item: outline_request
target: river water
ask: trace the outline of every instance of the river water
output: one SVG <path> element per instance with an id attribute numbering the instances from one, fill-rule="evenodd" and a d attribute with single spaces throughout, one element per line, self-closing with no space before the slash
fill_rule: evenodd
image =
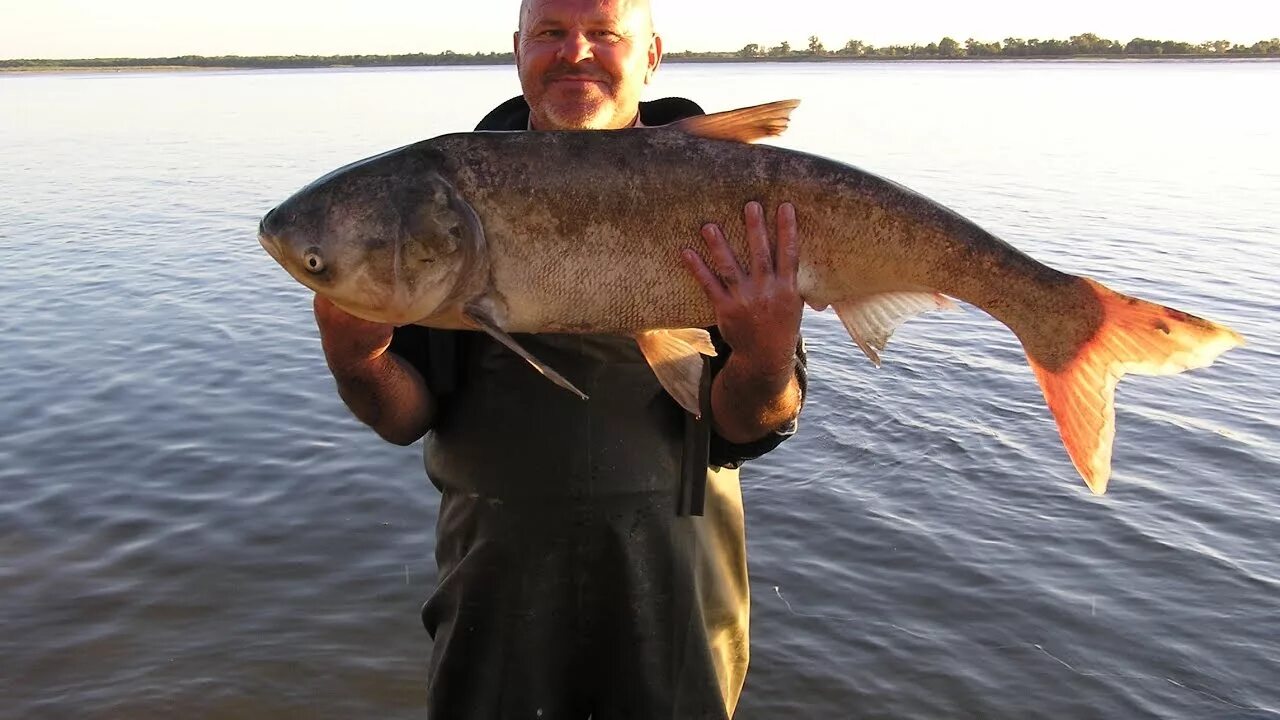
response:
<path id="1" fill-rule="evenodd" d="M 922 317 L 901 328 L 878 371 L 857 351 L 832 313 L 806 315 L 812 381 L 800 435 L 743 472 L 752 578 L 752 664 L 738 718 L 1280 718 L 1280 344 L 1273 326 L 1280 300 L 1280 62 L 893 63 L 665 66 L 650 96 L 686 95 L 715 110 L 794 96 L 804 101 L 781 145 L 831 156 L 895 179 L 948 205 L 1044 262 L 1233 326 L 1250 340 L 1210 368 L 1175 377 L 1128 379 L 1120 385 L 1114 479 L 1106 497 L 1091 497 L 1072 469 L 1013 335 L 979 310 Z M 435 582 L 432 554 L 437 495 L 422 473 L 418 448 L 386 445 L 352 418 L 337 397 L 317 343 L 308 295 L 263 253 L 254 237 L 259 216 L 295 189 L 333 167 L 410 141 L 470 127 L 496 103 L 519 92 L 511 68 L 416 69 L 24 75 L 0 75 L 0 718 L 422 718 L 428 641 L 417 612 Z"/>

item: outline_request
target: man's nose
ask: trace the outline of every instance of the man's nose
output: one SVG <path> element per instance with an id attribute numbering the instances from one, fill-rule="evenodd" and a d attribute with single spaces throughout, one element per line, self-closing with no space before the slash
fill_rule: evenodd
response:
<path id="1" fill-rule="evenodd" d="M 560 56 L 562 60 L 571 63 L 577 63 L 589 59 L 593 56 L 592 45 L 584 33 L 567 33 L 560 49 Z"/>

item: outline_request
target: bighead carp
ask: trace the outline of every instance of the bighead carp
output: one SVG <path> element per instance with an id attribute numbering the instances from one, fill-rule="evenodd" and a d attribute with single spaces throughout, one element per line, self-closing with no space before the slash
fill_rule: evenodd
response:
<path id="1" fill-rule="evenodd" d="M 519 353 L 549 378 L 576 392 L 574 385 L 525 351 L 512 333 L 564 332 L 633 335 L 664 387 L 686 408 L 696 413 L 701 354 L 715 353 L 704 329 L 716 322 L 706 295 L 680 261 L 682 249 L 704 250 L 697 229 L 739 215 L 747 201 L 758 200 L 771 212 L 784 201 L 797 207 L 800 245 L 799 287 L 807 304 L 818 310 L 833 308 L 857 345 L 875 363 L 898 325 L 921 312 L 951 307 L 951 297 L 975 305 L 1008 326 L 1020 340 L 1074 464 L 1091 490 L 1101 495 L 1109 481 L 1114 428 L 1114 387 L 1124 373 L 1169 374 L 1206 365 L 1244 339 L 1229 329 L 1185 313 L 1115 292 L 1092 280 L 1054 270 L 1015 249 L 959 215 L 904 187 L 835 160 L 752 142 L 782 132 L 798 102 L 788 101 L 686 119 L 664 127 L 608 131 L 459 133 L 419 142 L 341 168 L 308 185 L 265 216 L 260 227 L 260 243 L 294 278 L 355 316 L 379 322 L 484 331 Z M 726 225 L 726 235 L 740 257 L 746 257 L 743 228 Z"/>

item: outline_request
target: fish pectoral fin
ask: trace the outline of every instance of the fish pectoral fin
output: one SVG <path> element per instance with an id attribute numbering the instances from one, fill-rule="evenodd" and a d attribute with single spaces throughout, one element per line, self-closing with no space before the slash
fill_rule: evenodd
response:
<path id="1" fill-rule="evenodd" d="M 878 368 L 881 363 L 880 354 L 897 328 L 908 319 L 931 310 L 950 310 L 958 308 L 954 302 L 942 294 L 931 291 L 917 291 L 908 290 L 877 293 L 854 300 L 836 303 L 832 305 L 840 319 L 854 341 Z"/>
<path id="2" fill-rule="evenodd" d="M 784 100 L 755 106 L 683 119 L 668 126 L 698 137 L 748 143 L 769 137 L 781 135 L 788 127 L 791 112 L 800 104 L 800 100 Z"/>
<path id="3" fill-rule="evenodd" d="M 522 346 L 509 334 L 499 326 L 490 313 L 480 306 L 470 303 L 463 311 L 463 315 L 480 329 L 527 361 L 535 369 L 557 385 L 585 400 L 589 397 L 560 374 L 540 361 Z"/>
<path id="4" fill-rule="evenodd" d="M 697 417 L 701 417 L 700 396 L 701 379 L 704 365 L 701 355 L 713 356 L 717 354 L 708 332 L 702 329 L 655 330 L 639 333 L 635 337 L 641 351 L 664 389 L 687 411 Z"/>

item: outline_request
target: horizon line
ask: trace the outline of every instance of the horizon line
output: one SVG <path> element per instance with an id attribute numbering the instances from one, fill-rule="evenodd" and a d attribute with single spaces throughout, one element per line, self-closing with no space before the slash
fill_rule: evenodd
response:
<path id="1" fill-rule="evenodd" d="M 45 62 L 64 61 L 130 61 L 176 59 L 259 58 L 314 58 L 428 56 L 500 56 L 513 54 L 511 50 L 462 52 L 446 48 L 436 52 L 421 50 L 409 52 L 314 53 L 272 54 L 253 53 L 211 54 L 188 53 L 171 55 L 133 56 L 63 57 L 59 58 L 39 57 L 0 57 L 0 62 L 37 61 Z M 907 44 L 895 43 L 876 45 L 852 37 L 842 48 L 857 42 L 866 49 L 921 48 L 947 40 L 964 45 L 972 41 L 984 45 L 1002 45 L 1010 40 L 1044 43 L 1070 43 L 1073 39 L 1091 36 L 1097 40 L 1123 46 L 1138 41 L 1162 44 L 1187 45 L 1193 47 L 1201 47 L 1215 43 L 1229 43 L 1232 48 L 1249 48 L 1265 43 L 1280 43 L 1280 37 L 1262 38 L 1251 44 L 1220 38 L 1196 42 L 1181 40 L 1165 40 L 1136 36 L 1126 43 L 1087 32 L 1069 36 L 1065 39 L 1010 36 L 996 41 L 986 41 L 971 37 L 960 42 L 950 35 L 922 44 L 918 42 Z M 770 46 L 757 43 L 747 43 L 737 50 L 669 50 L 663 54 L 667 56 L 685 54 L 734 54 L 753 46 L 765 51 L 773 47 L 791 46 L 789 41 L 783 40 L 776 46 Z M 790 51 L 801 55 L 807 51 L 800 49 Z M 833 54 L 839 53 L 837 49 L 824 51 Z M 821 38 L 817 35 L 810 35 L 811 40 Z"/>

